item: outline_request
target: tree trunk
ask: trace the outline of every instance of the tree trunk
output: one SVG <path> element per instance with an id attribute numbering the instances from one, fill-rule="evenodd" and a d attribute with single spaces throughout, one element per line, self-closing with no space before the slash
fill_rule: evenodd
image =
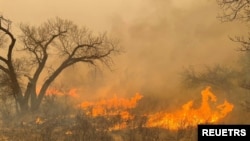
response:
<path id="1" fill-rule="evenodd" d="M 28 112 L 29 110 L 28 101 L 27 103 L 24 99 L 20 101 L 19 102 L 20 111 L 19 109 L 20 113 L 21 111 L 21 114 Z"/>
<path id="2" fill-rule="evenodd" d="M 39 103 L 37 98 L 33 99 L 31 101 L 30 111 L 33 112 L 37 111 L 39 109 L 40 105 L 40 103 Z"/>

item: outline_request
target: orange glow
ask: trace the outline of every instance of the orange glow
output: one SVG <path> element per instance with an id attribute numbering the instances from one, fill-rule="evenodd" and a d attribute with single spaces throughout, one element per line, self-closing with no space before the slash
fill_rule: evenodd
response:
<path id="1" fill-rule="evenodd" d="M 77 89 L 75 88 L 73 89 L 71 89 L 68 93 L 68 94 L 70 97 L 79 98 L 79 95 L 77 93 Z"/>
<path id="2" fill-rule="evenodd" d="M 44 121 L 39 117 L 37 117 L 35 122 L 38 126 L 38 124 L 42 124 Z"/>
<path id="3" fill-rule="evenodd" d="M 210 91 L 211 87 L 206 87 L 201 93 L 201 103 L 198 107 L 194 107 L 194 102 L 195 101 L 191 100 L 186 103 L 182 105 L 181 109 L 176 110 L 171 112 L 164 110 L 151 114 L 145 114 L 142 116 L 147 118 L 146 122 L 143 126 L 148 128 L 155 127 L 163 128 L 167 129 L 172 130 L 184 129 L 189 127 L 193 127 L 199 124 L 214 123 L 218 123 L 222 119 L 226 117 L 233 109 L 234 105 L 225 100 L 224 103 L 217 105 L 217 97 Z M 77 107 L 83 110 L 86 115 L 93 117 L 102 116 L 108 118 L 114 116 L 119 116 L 121 120 L 118 124 L 108 128 L 111 130 L 117 130 L 128 127 L 127 122 L 129 120 L 134 120 L 134 115 L 129 111 L 137 107 L 138 101 L 142 99 L 143 95 L 137 93 L 131 98 L 119 98 L 116 96 L 108 99 L 104 99 L 97 101 L 85 101 L 78 105 Z M 48 89 L 46 95 L 64 95 L 62 92 L 55 89 Z M 74 98 L 78 98 L 79 96 L 77 93 L 76 89 L 72 89 L 66 94 Z"/>
<path id="4" fill-rule="evenodd" d="M 51 95 L 58 96 L 69 96 L 74 98 L 78 98 L 81 97 L 77 94 L 77 90 L 78 89 L 74 88 L 71 89 L 67 92 L 66 93 L 55 88 L 51 88 L 47 89 L 47 90 L 45 95 L 48 96 L 53 96 Z M 38 94 L 40 90 L 42 88 L 38 87 L 36 91 Z"/>
<path id="5" fill-rule="evenodd" d="M 189 101 L 185 104 L 184 104 L 180 110 L 177 110 L 171 113 L 165 111 L 159 112 L 149 115 L 145 115 L 148 119 L 146 123 L 145 127 L 158 127 L 173 130 L 183 129 L 189 127 L 195 126 L 202 123 L 215 123 L 224 118 L 227 114 L 231 112 L 234 106 L 232 104 L 225 100 L 224 103 L 219 105 L 212 108 L 211 103 L 215 103 L 217 100 L 216 96 L 210 91 L 210 87 L 208 87 L 201 92 L 202 98 L 201 104 L 199 108 L 194 108 L 193 105 L 194 101 Z M 129 109 L 135 108 L 137 103 L 143 96 L 137 93 L 133 98 L 129 99 L 120 98 L 114 97 L 110 99 L 97 101 L 98 102 L 85 102 L 81 103 L 81 108 L 85 110 L 88 115 L 93 116 L 110 116 L 119 115 L 123 120 L 131 119 L 135 118 L 129 113 Z M 115 125 L 126 129 L 126 125 L 123 121 L 122 125 Z M 111 129 L 119 129 L 114 127 Z"/>
<path id="6" fill-rule="evenodd" d="M 182 109 L 172 112 L 174 113 L 163 112 L 159 112 L 148 116 L 148 120 L 146 126 L 149 127 L 159 127 L 166 128 L 171 130 L 175 130 L 182 129 L 192 126 L 196 126 L 197 124 L 206 123 L 215 123 L 226 116 L 229 112 L 231 112 L 234 106 L 230 103 L 225 100 L 223 104 L 216 106 L 213 110 L 211 107 L 209 102 L 216 102 L 216 96 L 210 91 L 210 87 L 207 87 L 206 89 L 201 92 L 202 98 L 201 104 L 199 108 L 195 109 L 194 107 L 193 109 L 193 101 L 190 101 L 183 105 Z"/>
<path id="7" fill-rule="evenodd" d="M 64 95 L 64 93 L 56 89 L 52 88 L 48 89 L 47 88 L 46 94 L 47 96 L 51 95 L 55 95 L 60 96 Z"/>
<path id="8" fill-rule="evenodd" d="M 95 117 L 96 116 L 113 116 L 118 115 L 123 119 L 130 119 L 134 117 L 129 113 L 129 111 L 128 110 L 136 107 L 137 101 L 138 101 L 143 97 L 138 92 L 135 96 L 130 99 L 121 98 L 117 98 L 117 96 L 114 97 L 110 99 L 102 100 L 95 102 L 82 102 L 80 105 L 80 107 L 84 110 L 86 110 L 87 114 Z"/>

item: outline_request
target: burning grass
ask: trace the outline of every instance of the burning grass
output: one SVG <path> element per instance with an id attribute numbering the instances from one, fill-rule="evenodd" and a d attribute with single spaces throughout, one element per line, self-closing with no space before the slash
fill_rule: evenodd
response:
<path id="1" fill-rule="evenodd" d="M 210 123 L 215 123 L 222 119 L 230 113 L 233 109 L 234 105 L 225 100 L 223 104 L 217 105 L 214 109 L 211 105 L 211 103 L 215 103 L 217 100 L 216 96 L 211 92 L 210 87 L 208 87 L 201 92 L 202 99 L 200 107 L 196 108 L 193 107 L 194 102 L 193 100 L 189 101 L 185 104 L 179 109 L 175 111 L 171 112 L 164 110 L 163 111 L 151 114 L 140 115 L 146 117 L 145 127 L 149 127 L 162 128 L 173 130 L 183 129 L 191 126 L 193 127 L 199 124 Z M 130 99 L 126 99 L 120 98 L 115 97 L 110 99 L 93 102 L 83 102 L 80 106 L 81 109 L 84 110 L 87 115 L 95 117 L 98 116 L 108 117 L 113 116 L 120 116 L 122 120 L 126 121 L 129 120 L 133 120 L 134 118 L 129 111 L 133 108 L 135 108 L 137 103 L 143 96 L 139 94 L 137 94 Z M 123 123 L 122 127 L 126 128 L 128 126 Z M 120 128 L 121 126 L 116 125 Z"/>
<path id="2" fill-rule="evenodd" d="M 149 118 L 147 125 L 149 127 L 159 127 L 166 128 L 172 130 L 184 129 L 190 126 L 195 126 L 199 124 L 211 123 L 215 123 L 222 119 L 233 110 L 234 105 L 225 100 L 223 104 L 217 105 L 215 109 L 214 110 L 210 104 L 211 102 L 215 103 L 217 100 L 216 96 L 210 91 L 210 87 L 207 87 L 206 89 L 201 92 L 202 98 L 201 104 L 200 107 L 196 108 L 193 107 L 193 100 L 189 101 L 185 104 L 182 107 L 182 108 L 171 113 L 164 111 L 166 112 L 159 112 L 148 116 Z"/>
<path id="3" fill-rule="evenodd" d="M 163 109 L 162 111 L 149 114 L 137 114 L 141 112 L 135 112 L 139 101 L 144 97 L 138 93 L 130 98 L 120 98 L 116 96 L 108 99 L 104 99 L 97 101 L 85 101 L 73 106 L 70 104 L 65 103 L 63 96 L 67 96 L 67 98 L 76 98 L 80 95 L 77 94 L 75 89 L 70 91 L 66 94 L 56 90 L 49 90 L 42 109 L 43 114 L 39 114 L 30 118 L 31 120 L 22 121 L 14 125 L 14 128 L 2 128 L 0 140 L 4 140 L 8 141 L 13 140 L 25 140 L 29 139 L 38 141 L 42 140 L 51 141 L 74 141 L 83 140 L 96 141 L 103 140 L 110 141 L 115 140 L 119 141 L 128 140 L 144 141 L 159 140 L 180 140 L 184 139 L 195 140 L 196 124 L 207 123 L 213 124 L 217 123 L 228 115 L 233 110 L 234 105 L 225 100 L 224 103 L 220 104 L 215 103 L 217 100 L 216 96 L 212 93 L 210 87 L 206 87 L 201 93 L 201 101 L 199 107 L 194 107 L 194 101 L 190 100 L 174 111 L 168 111 Z M 52 112 L 47 112 L 54 109 L 58 113 Z M 60 104 L 60 96 L 63 100 Z"/>

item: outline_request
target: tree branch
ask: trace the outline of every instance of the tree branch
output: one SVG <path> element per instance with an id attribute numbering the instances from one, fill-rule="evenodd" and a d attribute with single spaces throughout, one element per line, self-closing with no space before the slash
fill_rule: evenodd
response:
<path id="1" fill-rule="evenodd" d="M 4 71 L 6 74 L 9 74 L 9 70 L 6 68 L 0 65 L 0 70 Z"/>
<path id="2" fill-rule="evenodd" d="M 219 5 L 223 12 L 222 11 L 222 15 L 218 17 L 219 19 L 220 17 L 221 21 L 227 22 L 228 21 L 238 20 L 249 21 L 250 19 L 250 15 L 249 17 L 250 11 L 250 4 L 249 0 L 217 0 L 218 5 Z"/>

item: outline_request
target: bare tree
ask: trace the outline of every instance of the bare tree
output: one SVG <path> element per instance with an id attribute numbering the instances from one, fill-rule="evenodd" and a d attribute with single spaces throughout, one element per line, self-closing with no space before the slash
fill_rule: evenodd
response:
<path id="1" fill-rule="evenodd" d="M 221 13 L 218 18 L 222 21 L 224 22 L 228 22 L 239 21 L 244 22 L 247 24 L 249 24 L 250 18 L 250 0 L 217 0 L 217 2 L 219 6 L 221 9 Z M 240 62 L 243 63 L 239 65 L 241 65 L 241 71 L 239 72 L 239 76 L 244 76 L 239 78 L 239 86 L 245 89 L 250 90 L 250 81 L 248 73 L 249 71 L 249 59 L 250 53 L 249 55 L 250 47 L 250 33 L 247 34 L 249 35 L 244 36 L 240 36 L 230 37 L 230 40 L 239 44 L 238 51 L 240 51 L 244 52 L 244 55 L 242 56 Z"/>
<path id="2" fill-rule="evenodd" d="M 3 17 L 0 17 L 0 32 L 4 33 L 10 40 L 6 57 L 0 55 L 0 69 L 10 78 L 13 95 L 19 106 L 22 113 L 23 112 L 29 110 L 34 111 L 38 109 L 44 96 L 48 88 L 51 84 L 59 75 L 65 69 L 75 64 L 80 62 L 88 64 L 92 66 L 96 66 L 103 64 L 108 67 L 111 67 L 113 63 L 111 56 L 122 51 L 117 45 L 115 41 L 108 38 L 106 34 L 99 34 L 97 35 L 93 33 L 86 28 L 80 28 L 71 21 L 59 18 L 51 19 L 37 27 L 25 24 L 21 24 L 20 28 L 21 30 L 20 40 L 23 45 L 21 49 L 25 59 L 14 59 L 14 48 L 17 48 L 16 39 L 10 29 L 11 22 Z M 50 60 L 54 58 L 58 59 L 57 60 L 56 64 L 50 64 Z M 28 83 L 23 86 L 24 76 L 28 79 Z M 47 71 L 47 75 L 44 79 L 41 74 Z M 40 91 L 37 91 L 38 85 L 42 86 L 41 87 Z M 37 82 L 43 82 L 40 84 Z"/>
<path id="3" fill-rule="evenodd" d="M 248 23 L 250 20 L 250 0 L 217 0 L 217 2 L 219 6 L 221 9 L 221 11 L 218 17 L 222 22 L 226 22 L 239 21 Z M 249 36 L 247 37 L 237 36 L 235 37 L 230 37 L 230 41 L 231 40 L 240 44 L 242 46 L 237 50 L 242 51 L 249 51 L 250 49 L 250 40 Z"/>
<path id="4" fill-rule="evenodd" d="M 197 71 L 192 67 L 190 67 L 186 69 L 181 73 L 183 86 L 190 88 L 198 87 L 201 86 L 203 87 L 209 85 L 213 87 L 218 88 L 223 90 L 227 90 L 234 85 L 234 82 L 237 77 L 237 72 L 234 70 L 220 65 L 216 65 L 211 67 L 209 66 L 205 66 L 201 71 Z"/>
<path id="5" fill-rule="evenodd" d="M 222 12 L 219 16 L 219 18 L 223 21 L 229 21 L 238 20 L 247 21 L 247 23 L 250 19 L 250 1 L 248 0 L 217 0 L 218 5 L 219 5 L 222 10 Z"/>

